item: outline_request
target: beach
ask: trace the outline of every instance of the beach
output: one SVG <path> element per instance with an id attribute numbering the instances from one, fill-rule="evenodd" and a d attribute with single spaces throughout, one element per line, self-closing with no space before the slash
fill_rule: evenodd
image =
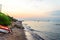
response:
<path id="1" fill-rule="evenodd" d="M 23 29 L 13 28 L 12 31 L 12 33 L 6 34 L 0 34 L 0 40 L 27 40 L 25 34 L 24 30 Z"/>
<path id="2" fill-rule="evenodd" d="M 7 33 L 7 34 L 0 33 L 0 40 L 43 40 L 41 37 L 31 31 L 29 31 L 29 29 L 23 26 L 23 24 L 18 21 L 17 22 L 13 22 L 11 26 L 10 27 L 12 31 L 11 33 Z M 26 30 L 25 31 L 25 29 L 26 29 Z"/>

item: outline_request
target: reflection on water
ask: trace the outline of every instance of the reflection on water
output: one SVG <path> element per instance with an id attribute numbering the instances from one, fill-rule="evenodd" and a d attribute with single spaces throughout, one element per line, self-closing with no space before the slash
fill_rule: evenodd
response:
<path id="1" fill-rule="evenodd" d="M 35 30 L 33 30 L 34 32 L 35 33 L 39 35 L 46 40 L 60 40 L 60 25 L 56 25 L 56 24 L 60 24 L 60 23 L 56 22 L 42 22 L 30 21 L 26 21 L 22 23 L 25 24 L 29 24 L 26 26 L 30 26 L 30 27 Z"/>

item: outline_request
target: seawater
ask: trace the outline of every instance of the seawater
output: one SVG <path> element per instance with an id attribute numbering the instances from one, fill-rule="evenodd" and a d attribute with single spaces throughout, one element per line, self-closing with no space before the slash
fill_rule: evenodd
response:
<path id="1" fill-rule="evenodd" d="M 23 25 L 25 25 L 29 28 L 34 29 L 32 31 L 37 34 L 41 37 L 46 40 L 60 40 L 60 22 L 49 22 L 45 21 L 47 22 L 37 21 L 25 21 L 24 20 Z"/>

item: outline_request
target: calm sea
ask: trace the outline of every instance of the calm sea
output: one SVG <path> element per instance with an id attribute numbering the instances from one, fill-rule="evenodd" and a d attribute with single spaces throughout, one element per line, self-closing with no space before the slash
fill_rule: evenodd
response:
<path id="1" fill-rule="evenodd" d="M 24 21 L 23 24 L 34 30 L 33 32 L 37 34 L 43 38 L 43 39 L 48 40 L 60 40 L 60 22 L 47 22 L 35 21 Z"/>

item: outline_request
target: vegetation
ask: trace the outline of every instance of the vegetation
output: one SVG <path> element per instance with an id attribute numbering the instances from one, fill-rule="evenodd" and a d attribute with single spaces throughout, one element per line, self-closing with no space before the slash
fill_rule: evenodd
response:
<path id="1" fill-rule="evenodd" d="M 1 12 L 0 13 L 0 25 L 2 25 L 7 26 L 11 24 L 11 20 L 8 16 Z"/>

